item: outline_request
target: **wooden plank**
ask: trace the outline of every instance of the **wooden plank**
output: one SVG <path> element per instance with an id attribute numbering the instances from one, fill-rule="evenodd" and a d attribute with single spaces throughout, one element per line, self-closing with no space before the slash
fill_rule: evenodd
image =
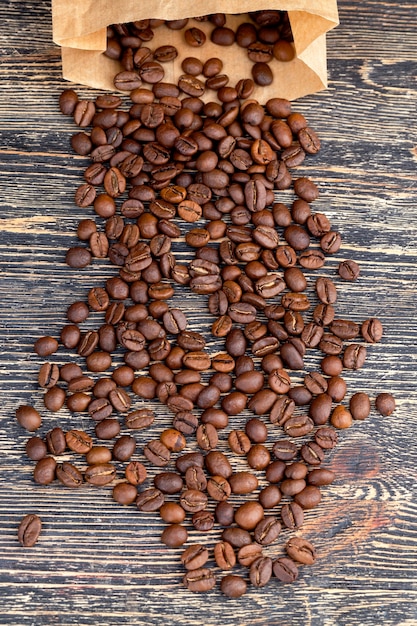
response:
<path id="1" fill-rule="evenodd" d="M 43 415 L 42 435 L 58 423 L 69 428 L 75 420 L 65 408 L 57 414 L 46 413 L 36 379 L 41 360 L 32 353 L 33 342 L 43 334 L 59 335 L 68 305 L 75 299 L 84 299 L 90 287 L 100 285 L 115 272 L 109 263 L 96 261 L 86 271 L 70 270 L 64 263 L 66 249 L 76 243 L 75 230 L 79 220 L 92 212 L 74 206 L 73 195 L 89 160 L 73 155 L 68 147 L 74 124 L 58 112 L 58 95 L 68 84 L 61 79 L 59 51 L 51 40 L 50 3 L 38 2 L 25 7 L 17 0 L 7 0 L 0 6 L 0 79 L 2 87 L 0 102 L 0 327 L 2 336 L 0 358 L 0 625 L 81 625 L 95 623 L 136 626 L 166 623 L 175 625 L 328 626 L 414 625 L 417 621 L 416 581 L 417 533 L 415 473 L 416 386 L 416 188 L 417 138 L 414 121 L 417 95 L 415 1 L 367 0 L 356 5 L 345 0 L 339 2 L 341 25 L 328 35 L 329 90 L 302 99 L 294 107 L 305 114 L 323 141 L 323 150 L 300 167 L 297 174 L 311 176 L 322 192 L 314 207 L 324 212 L 343 236 L 343 250 L 329 261 L 322 273 L 333 278 L 339 260 L 352 257 L 362 265 L 358 283 L 338 283 L 338 314 L 358 322 L 375 315 L 382 320 L 385 332 L 382 343 L 369 347 L 365 369 L 346 373 L 348 395 L 360 389 L 374 396 L 381 391 L 393 391 L 398 408 L 391 418 L 372 416 L 340 435 L 340 445 L 326 457 L 326 464 L 337 472 L 338 480 L 323 491 L 323 503 L 307 514 L 303 534 L 316 544 L 320 556 L 314 567 L 304 568 L 296 585 L 285 586 L 273 581 L 264 590 L 251 590 L 242 600 L 226 600 L 217 590 L 204 595 L 192 595 L 181 586 L 180 548 L 168 550 L 158 541 L 164 525 L 154 516 L 112 502 L 111 489 L 84 488 L 76 492 L 53 485 L 36 487 L 31 476 L 33 465 L 23 453 L 27 435 L 15 424 L 14 411 L 18 404 L 33 403 Z M 45 523 L 39 543 L 32 549 L 19 547 L 15 532 L 22 515 L 36 510 Z M 205 299 L 188 295 L 185 303 L 190 324 L 210 338 Z M 155 404 L 156 422 L 138 441 L 137 458 L 142 458 L 143 445 L 170 423 L 165 407 Z M 176 253 L 183 263 L 192 257 L 179 242 Z M 269 444 L 280 436 L 280 431 L 269 426 Z M 184 307 L 184 295 L 178 288 L 173 302 Z M 308 356 L 308 368 L 318 367 L 319 355 Z M 97 327 L 100 317 L 93 314 L 84 327 Z M 82 416 L 76 425 L 91 430 L 90 420 Z M 77 86 L 80 95 L 94 97 L 95 91 Z M 283 553 L 280 545 L 266 549 L 274 557 Z M 61 349 L 53 359 L 62 364 L 68 358 Z M 191 541 L 208 540 L 192 530 Z M 291 202 L 291 194 L 283 192 L 279 201 Z M 234 469 L 245 469 L 244 463 L 236 460 Z M 210 540 L 212 546 L 219 537 L 215 532 Z M 209 348 L 214 351 L 217 344 L 210 339 Z M 149 468 L 151 482 L 156 469 Z"/>

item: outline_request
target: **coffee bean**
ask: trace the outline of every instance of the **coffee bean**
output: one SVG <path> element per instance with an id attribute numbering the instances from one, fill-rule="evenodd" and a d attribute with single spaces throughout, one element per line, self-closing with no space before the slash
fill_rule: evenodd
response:
<path id="1" fill-rule="evenodd" d="M 57 465 L 56 470 L 56 476 L 59 481 L 65 486 L 72 488 L 79 488 L 83 482 L 83 477 L 80 471 L 72 464 L 66 461 L 61 464 Z"/>
<path id="2" fill-rule="evenodd" d="M 190 546 L 182 553 L 181 557 L 181 561 L 184 566 L 187 570 L 195 570 L 203 567 L 206 563 L 209 557 L 208 551 L 206 547 L 200 544 L 195 544 Z"/>
<path id="3" fill-rule="evenodd" d="M 267 585 L 272 575 L 272 559 L 269 557 L 261 556 L 252 563 L 249 570 L 249 577 L 252 584 L 256 587 L 263 587 Z"/>
<path id="4" fill-rule="evenodd" d="M 300 563 L 310 565 L 314 563 L 316 559 L 316 551 L 313 545 L 308 541 L 300 537 L 292 537 L 286 544 L 285 548 L 287 552 L 289 557 L 295 561 Z"/>
<path id="5" fill-rule="evenodd" d="M 369 343 L 375 343 L 380 341 L 382 337 L 383 333 L 383 328 L 381 322 L 376 318 L 370 318 L 362 323 L 361 328 L 361 333 L 365 341 Z"/>
<path id="6" fill-rule="evenodd" d="M 375 407 L 378 412 L 383 416 L 389 416 L 395 411 L 396 405 L 395 399 L 392 394 L 385 392 L 378 394 L 375 400 Z"/>
<path id="7" fill-rule="evenodd" d="M 42 420 L 41 416 L 37 410 L 33 407 L 28 405 L 20 405 L 16 410 L 16 419 L 20 426 L 31 432 L 35 431 L 40 427 Z"/>
<path id="8" fill-rule="evenodd" d="M 87 483 L 97 486 L 103 486 L 108 484 L 112 482 L 116 476 L 116 468 L 109 463 L 99 463 L 88 466 L 84 473 L 84 477 Z"/>
<path id="9" fill-rule="evenodd" d="M 273 562 L 272 569 L 275 576 L 279 580 L 284 583 L 290 583 L 295 581 L 298 577 L 298 568 L 292 559 L 286 557 L 282 557 L 277 559 Z"/>
<path id="10" fill-rule="evenodd" d="M 34 514 L 26 514 L 22 519 L 19 525 L 17 534 L 20 544 L 25 547 L 33 547 L 38 540 L 41 532 L 42 527 L 42 523 L 41 519 L 38 515 Z"/>
<path id="11" fill-rule="evenodd" d="M 191 570 L 184 575 L 183 582 L 184 586 L 190 591 L 197 592 L 203 592 L 208 591 L 214 587 L 216 583 L 216 579 L 215 576 L 211 570 L 207 568 L 200 568 Z"/>
<path id="12" fill-rule="evenodd" d="M 346 260 L 339 263 L 338 272 L 341 278 L 347 281 L 355 281 L 358 277 L 360 272 L 360 268 L 356 262 L 352 260 Z"/>

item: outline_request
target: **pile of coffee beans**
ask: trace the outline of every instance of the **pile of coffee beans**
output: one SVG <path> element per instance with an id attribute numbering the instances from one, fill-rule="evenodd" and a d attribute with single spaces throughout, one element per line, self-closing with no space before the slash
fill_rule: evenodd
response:
<path id="1" fill-rule="evenodd" d="M 295 172 L 306 158 L 319 152 L 320 140 L 303 115 L 294 111 L 290 101 L 273 97 L 263 105 L 242 95 L 238 88 L 214 88 L 209 79 L 220 74 L 221 60 L 211 58 L 202 68 L 187 57 L 187 73 L 175 84 L 164 83 L 160 68 L 169 51 L 146 51 L 141 42 L 151 40 L 150 24 L 117 25 L 110 29 L 109 49 L 122 58 L 129 76 L 116 76 L 114 85 L 130 95 L 104 94 L 93 100 L 80 99 L 71 88 L 61 94 L 59 107 L 79 128 L 70 141 L 74 152 L 91 160 L 75 193 L 75 205 L 91 210 L 77 228 L 79 242 L 67 251 L 66 263 L 77 270 L 106 258 L 116 271 L 104 284 L 91 287 L 84 300 L 70 303 L 59 338 L 44 335 L 35 342 L 35 353 L 45 359 L 37 376 L 46 410 L 58 415 L 62 408 L 73 414 L 72 428 L 65 430 L 58 424 L 43 436 L 33 435 L 27 442 L 26 455 L 35 462 L 33 478 L 41 486 L 57 481 L 68 488 L 111 486 L 114 501 L 150 514 L 157 513 L 166 525 L 160 540 L 169 547 L 180 548 L 184 585 L 191 591 L 208 591 L 219 581 L 223 594 L 239 598 L 250 585 L 263 588 L 272 577 L 285 584 L 296 580 L 301 566 L 315 563 L 316 548 L 299 534 L 306 514 L 321 502 L 323 488 L 335 481 L 335 474 L 326 465 L 326 452 L 336 447 L 339 432 L 371 414 L 371 400 L 365 392 L 353 392 L 348 403 L 343 370 L 357 370 L 364 365 L 368 346 L 382 339 L 381 321 L 372 317 L 361 324 L 337 316 L 338 282 L 357 280 L 360 267 L 351 259 L 340 260 L 333 280 L 320 271 L 340 249 L 341 237 L 324 214 L 311 208 L 320 193 L 317 183 Z M 207 327 L 194 329 L 187 318 L 187 297 L 191 292 L 207 303 Z M 40 520 L 34 514 L 23 519 L 18 535 L 22 545 L 33 546 L 41 532 Z M 20 425 L 33 433 L 41 427 L 41 415 L 33 406 L 20 406 L 15 413 Z M 166 407 L 158 437 L 146 437 L 146 430 L 156 428 L 153 400 Z M 391 394 L 383 393 L 376 400 L 377 411 L 389 416 L 396 406 Z M 258 37 L 264 45 L 265 37 L 261 13 L 257 15 Z M 91 428 L 79 429 L 78 417 L 90 416 Z M 214 37 L 226 30 L 216 15 Z M 287 199 L 294 190 L 291 207 L 278 200 L 281 192 Z M 271 547 L 283 536 L 283 546 L 277 554 Z M 208 90 L 214 97 L 205 103 L 200 96 Z M 195 531 L 208 540 L 190 541 Z M 183 297 L 181 307 L 172 303 L 178 293 Z M 65 362 L 54 354 L 67 353 Z M 196 76 L 202 71 L 206 84 Z"/>

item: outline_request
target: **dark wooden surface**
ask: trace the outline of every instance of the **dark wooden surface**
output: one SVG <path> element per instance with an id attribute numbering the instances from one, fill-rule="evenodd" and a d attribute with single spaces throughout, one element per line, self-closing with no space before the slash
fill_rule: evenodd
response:
<path id="1" fill-rule="evenodd" d="M 14 412 L 17 405 L 32 402 L 45 415 L 41 433 L 58 424 L 91 428 L 87 418 L 76 420 L 65 412 L 46 415 L 36 380 L 40 360 L 32 353 L 33 341 L 43 334 L 59 335 L 67 306 L 115 272 L 107 263 L 95 263 L 86 271 L 71 271 L 64 263 L 65 250 L 76 242 L 74 231 L 79 219 L 90 212 L 75 208 L 72 195 L 80 180 L 86 161 L 71 154 L 68 141 L 75 127 L 58 112 L 57 97 L 66 85 L 61 77 L 59 49 L 52 43 L 49 2 L 3 1 L 0 6 L 0 233 L 0 337 L 0 623 L 5 625 L 168 624 L 318 626 L 413 625 L 417 624 L 416 407 L 416 315 L 417 67 L 416 4 L 412 1 L 339 1 L 341 25 L 328 36 L 329 89 L 296 102 L 295 109 L 304 112 L 323 140 L 323 151 L 299 170 L 319 183 L 321 195 L 315 206 L 325 212 L 343 236 L 343 249 L 326 270 L 330 276 L 340 258 L 355 258 L 363 269 L 359 282 L 339 284 L 338 314 L 359 321 L 377 315 L 386 329 L 382 343 L 370 347 L 365 368 L 347 374 L 349 393 L 363 389 L 373 397 L 381 391 L 392 391 L 398 403 L 395 415 L 382 419 L 374 410 L 368 419 L 341 433 L 339 446 L 325 461 L 338 472 L 337 482 L 324 490 L 322 505 L 309 514 L 302 534 L 316 544 L 320 557 L 313 568 L 304 568 L 297 584 L 285 587 L 273 581 L 263 591 L 252 588 L 242 600 L 227 600 L 217 591 L 195 596 L 183 589 L 177 550 L 168 550 L 158 542 L 162 526 L 155 518 L 113 503 L 109 489 L 69 491 L 56 485 L 41 488 L 31 481 L 32 465 L 23 453 L 27 435 L 15 423 Z M 28 550 L 18 546 L 16 531 L 20 518 L 28 512 L 39 512 L 45 525 L 37 547 Z M 203 304 L 194 296 L 185 302 L 190 321 L 202 329 L 207 320 Z M 158 433 L 167 421 L 163 408 L 155 406 L 159 421 L 150 435 Z M 90 89 L 79 88 L 80 95 L 96 95 Z M 179 293 L 174 300 L 185 304 Z"/>

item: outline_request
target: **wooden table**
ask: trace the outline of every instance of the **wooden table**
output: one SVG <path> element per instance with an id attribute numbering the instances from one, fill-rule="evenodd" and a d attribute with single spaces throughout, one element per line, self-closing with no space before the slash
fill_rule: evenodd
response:
<path id="1" fill-rule="evenodd" d="M 32 482 L 32 464 L 23 453 L 27 434 L 15 423 L 14 412 L 19 404 L 33 403 L 44 415 L 42 435 L 53 426 L 90 428 L 88 417 L 74 418 L 64 410 L 55 415 L 44 412 L 36 378 L 40 361 L 32 351 L 33 341 L 43 334 L 59 335 L 69 303 L 84 298 L 89 288 L 115 273 L 108 263 L 95 263 L 86 271 L 69 270 L 64 261 L 66 248 L 76 243 L 75 229 L 79 219 L 92 211 L 74 207 L 73 196 L 87 161 L 72 154 L 68 143 L 75 126 L 58 112 L 57 98 L 67 84 L 62 80 L 59 49 L 52 43 L 49 2 L 22 2 L 6 0 L 0 6 L 1 145 L 0 192 L 1 255 L 0 316 L 2 347 L 0 356 L 1 396 L 0 623 L 5 625 L 166 624 L 318 626 L 413 625 L 417 623 L 416 581 L 417 551 L 416 483 L 416 253 L 417 71 L 416 3 L 411 1 L 367 0 L 356 3 L 340 0 L 340 26 L 328 35 L 329 89 L 294 104 L 320 134 L 324 149 L 299 170 L 319 183 L 321 195 L 316 205 L 343 235 L 343 250 L 329 267 L 333 269 L 340 258 L 353 258 L 361 264 L 361 277 L 357 283 L 339 283 L 338 315 L 360 321 L 377 315 L 385 328 L 383 342 L 369 347 L 365 368 L 347 373 L 348 395 L 363 389 L 373 398 L 382 390 L 394 393 L 398 410 L 390 417 L 372 416 L 341 434 L 339 446 L 326 457 L 326 464 L 337 472 L 337 482 L 323 490 L 323 503 L 308 514 L 302 535 L 314 541 L 320 557 L 314 567 L 304 567 L 297 583 L 288 587 L 273 581 L 263 590 L 251 589 L 241 600 L 226 600 L 218 590 L 194 596 L 183 588 L 178 557 L 181 550 L 168 550 L 158 541 L 163 525 L 154 517 L 114 503 L 109 489 L 83 488 L 76 492 L 55 485 L 41 487 Z M 21 548 L 15 532 L 23 514 L 36 511 L 43 519 L 43 533 L 35 548 Z M 186 303 L 191 324 L 201 329 L 207 315 L 200 299 L 189 297 Z M 157 433 L 169 419 L 161 406 L 157 405 Z M 80 86 L 79 94 L 94 97 L 94 91 Z M 144 440 L 138 435 L 140 456 Z M 184 304 L 181 294 L 174 301 Z"/>

